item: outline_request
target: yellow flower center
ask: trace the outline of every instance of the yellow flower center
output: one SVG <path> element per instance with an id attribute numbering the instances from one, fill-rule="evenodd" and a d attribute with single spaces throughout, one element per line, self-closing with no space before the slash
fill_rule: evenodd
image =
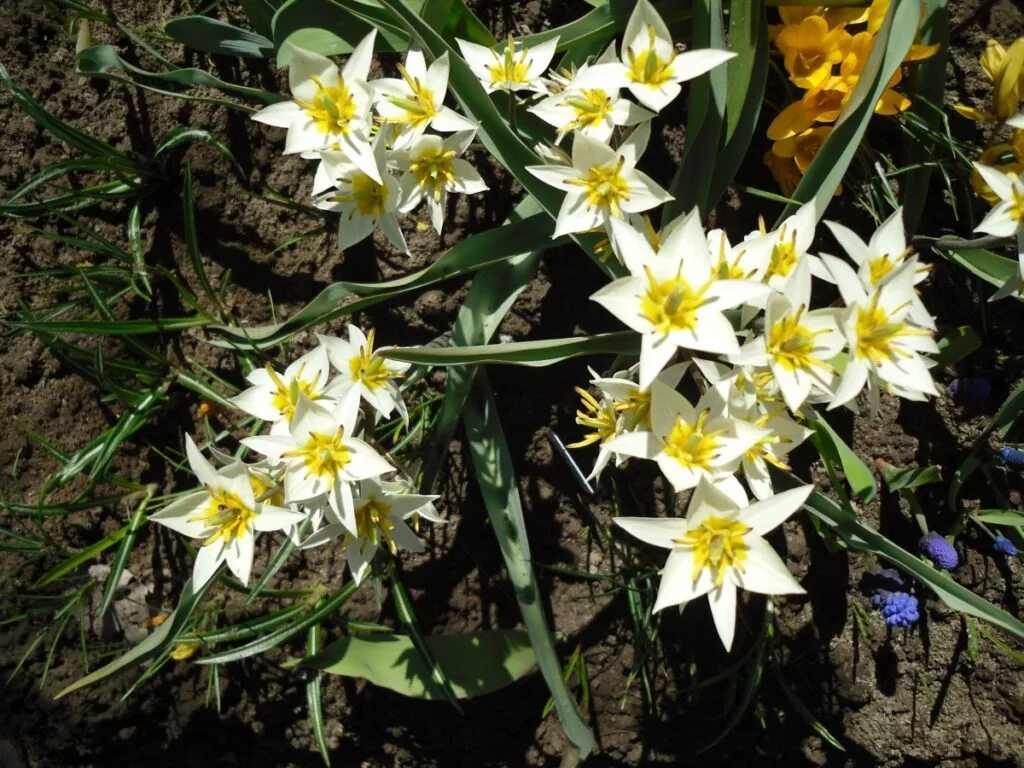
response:
<path id="1" fill-rule="evenodd" d="M 247 533 L 256 514 L 255 509 L 248 507 L 238 496 L 223 489 L 206 486 L 210 501 L 202 511 L 188 520 L 201 522 L 216 529 L 203 542 L 203 547 L 220 540 L 229 544 Z"/>
<path id="2" fill-rule="evenodd" d="M 307 477 L 312 476 L 335 478 L 340 471 L 351 461 L 351 455 L 344 441 L 343 429 L 339 429 L 335 434 L 331 435 L 315 432 L 310 432 L 306 443 L 297 448 L 282 454 L 285 458 L 302 458 L 307 469 Z"/>
<path id="3" fill-rule="evenodd" d="M 712 463 L 717 459 L 719 444 L 719 437 L 725 430 L 706 431 L 706 423 L 709 415 L 709 411 L 702 411 L 695 424 L 690 424 L 680 417 L 676 421 L 670 433 L 665 440 L 664 453 L 673 458 L 685 469 L 696 469 L 710 472 Z"/>
<path id="4" fill-rule="evenodd" d="M 347 135 L 357 108 L 355 101 L 343 78 L 339 78 L 337 86 L 325 86 L 319 78 L 313 77 L 317 90 L 310 103 L 296 100 L 313 121 L 317 130 L 323 134 Z"/>
<path id="5" fill-rule="evenodd" d="M 785 236 L 785 229 L 779 233 L 779 238 L 773 247 L 765 277 L 765 282 L 774 276 L 787 277 L 799 262 L 799 256 L 796 244 L 796 232 L 794 231 L 788 240 Z"/>
<path id="6" fill-rule="evenodd" d="M 643 316 L 654 325 L 656 333 L 667 334 L 672 331 L 692 330 L 696 328 L 698 310 L 706 303 L 705 294 L 709 283 L 695 290 L 681 275 L 660 282 L 649 269 L 645 267 L 648 280 L 648 290 L 641 298 L 640 310 Z"/>
<path id="7" fill-rule="evenodd" d="M 455 150 L 446 150 L 441 147 L 431 148 L 423 150 L 410 165 L 410 169 L 420 188 L 429 187 L 434 200 L 439 202 L 442 194 L 446 187 L 454 184 L 455 176 L 453 160 L 457 157 Z"/>
<path id="8" fill-rule="evenodd" d="M 567 183 L 581 187 L 586 193 L 587 203 L 589 207 L 608 212 L 613 217 L 621 217 L 620 203 L 629 199 L 629 187 L 621 172 L 624 162 L 621 158 L 614 166 L 605 165 L 591 167 L 584 177 L 567 179 Z"/>
<path id="9" fill-rule="evenodd" d="M 284 502 L 284 497 L 283 488 L 278 484 L 268 475 L 250 470 L 249 477 L 250 485 L 253 491 L 254 496 L 258 502 L 265 502 L 275 506 L 283 506 Z"/>
<path id="10" fill-rule="evenodd" d="M 1015 183 L 1012 188 L 1012 196 L 1008 214 L 1011 220 L 1019 224 L 1024 221 L 1024 185 Z"/>
<path id="11" fill-rule="evenodd" d="M 289 422 L 293 417 L 300 394 L 311 400 L 318 400 L 320 396 L 317 390 L 318 384 L 319 372 L 311 379 L 302 378 L 303 365 L 288 384 L 269 364 L 266 369 L 274 384 L 275 390 L 271 400 L 272 406 L 283 414 L 284 418 Z"/>
<path id="12" fill-rule="evenodd" d="M 675 52 L 667 59 L 661 59 L 656 51 L 655 44 L 656 35 L 654 27 L 649 25 L 648 30 L 649 43 L 647 48 L 636 53 L 631 48 L 627 50 L 627 57 L 629 61 L 627 76 L 634 82 L 654 87 L 658 87 L 670 81 L 674 74 L 672 67 L 675 57 Z"/>
<path id="13" fill-rule="evenodd" d="M 365 174 L 359 174 L 350 179 L 342 179 L 343 182 L 349 182 L 350 190 L 346 193 L 338 193 L 331 198 L 335 201 L 342 203 L 353 203 L 361 215 L 377 218 L 384 214 L 388 196 L 387 187 Z"/>
<path id="14" fill-rule="evenodd" d="M 409 96 L 391 96 L 389 101 L 406 112 L 402 115 L 386 117 L 383 122 L 405 125 L 415 128 L 423 127 L 439 113 L 434 104 L 434 96 L 432 90 L 423 85 L 418 78 L 411 76 L 401 64 L 397 66 L 411 92 Z"/>
<path id="15" fill-rule="evenodd" d="M 357 534 L 361 542 L 361 552 L 365 549 L 366 543 L 379 544 L 382 539 L 392 555 L 397 555 L 397 546 L 394 540 L 394 534 L 395 526 L 388 516 L 390 505 L 375 497 L 371 497 L 366 503 L 355 509 L 356 526 Z"/>
<path id="16" fill-rule="evenodd" d="M 578 95 L 574 95 L 567 98 L 565 103 L 573 109 L 576 116 L 562 131 L 580 130 L 600 125 L 613 108 L 613 101 L 603 89 L 582 89 Z"/>
<path id="17" fill-rule="evenodd" d="M 877 293 L 870 307 L 858 307 L 855 328 L 857 339 L 855 351 L 857 356 L 866 359 L 875 365 L 894 360 L 899 356 L 909 354 L 893 344 L 902 337 L 912 335 L 921 335 L 929 333 L 922 329 L 915 329 L 902 322 L 892 322 L 884 310 L 878 306 Z"/>
<path id="18" fill-rule="evenodd" d="M 814 338 L 825 330 L 816 332 L 799 323 L 805 308 L 801 306 L 795 314 L 783 318 L 773 324 L 768 334 L 767 347 L 769 353 L 779 365 L 788 370 L 809 370 L 815 366 L 824 367 L 824 363 L 814 355 Z"/>
<path id="19" fill-rule="evenodd" d="M 890 258 L 888 254 L 884 254 L 869 261 L 869 278 L 871 285 L 876 285 L 890 273 L 892 272 L 896 265 L 896 262 Z"/>
<path id="20" fill-rule="evenodd" d="M 694 556 L 693 580 L 697 581 L 702 571 L 706 568 L 712 570 L 715 587 L 721 587 L 726 573 L 731 568 L 735 568 L 742 573 L 744 569 L 743 564 L 748 555 L 748 548 L 745 541 L 745 536 L 751 529 L 741 522 L 717 516 L 709 516 L 697 527 L 689 531 L 677 543 L 692 547 Z"/>
<path id="21" fill-rule="evenodd" d="M 527 61 L 527 50 L 524 46 L 517 56 L 514 47 L 514 40 L 510 34 L 503 56 L 499 58 L 498 54 L 492 51 L 496 63 L 487 67 L 493 86 L 506 87 L 517 84 L 523 84 L 529 82 L 529 67 Z"/>
<path id="22" fill-rule="evenodd" d="M 598 442 L 606 442 L 615 436 L 618 430 L 619 411 L 617 406 L 610 402 L 602 403 L 588 392 L 580 387 L 575 387 L 575 391 L 579 394 L 581 401 L 581 408 L 577 410 L 575 420 L 578 425 L 593 431 L 584 435 L 583 439 L 566 447 L 579 448 Z"/>
<path id="23" fill-rule="evenodd" d="M 788 464 L 771 450 L 772 445 L 789 443 L 792 441 L 770 432 L 752 445 L 745 453 L 746 458 L 752 461 L 762 460 L 773 465 L 782 470 L 787 471 L 791 469 Z M 768 424 L 774 414 L 765 413 L 755 421 L 755 425 L 763 429 L 769 429 Z"/>
<path id="24" fill-rule="evenodd" d="M 368 332 L 366 344 L 360 347 L 357 355 L 350 358 L 349 363 L 350 373 L 353 380 L 361 382 L 371 389 L 378 389 L 386 386 L 390 380 L 401 377 L 401 375 L 389 369 L 386 365 L 385 359 L 374 354 L 373 348 L 375 331 L 372 329 Z"/>

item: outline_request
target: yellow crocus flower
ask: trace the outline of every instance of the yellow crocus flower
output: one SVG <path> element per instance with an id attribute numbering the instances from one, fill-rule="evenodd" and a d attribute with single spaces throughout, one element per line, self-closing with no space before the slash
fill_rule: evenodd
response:
<path id="1" fill-rule="evenodd" d="M 1006 143 L 995 144 L 986 149 L 979 157 L 977 163 L 994 168 L 1002 172 L 1020 174 L 1024 171 L 1024 131 L 1016 131 L 1015 142 L 1019 147 Z M 999 198 L 973 165 L 970 180 L 972 188 L 976 195 L 993 205 L 999 202 Z"/>
<path id="2" fill-rule="evenodd" d="M 770 124 L 767 131 L 768 138 L 775 141 L 800 134 L 817 123 L 832 123 L 837 119 L 842 108 L 849 99 L 856 79 L 832 76 L 807 91 L 801 100 L 786 107 Z"/>
<path id="3" fill-rule="evenodd" d="M 830 29 L 827 20 L 821 15 L 809 15 L 796 25 L 785 25 L 775 38 L 776 45 L 783 54 L 785 67 L 793 83 L 802 88 L 813 88 L 832 75 L 832 67 L 843 61 L 851 42 L 851 35 L 842 28 Z"/>
<path id="4" fill-rule="evenodd" d="M 1024 38 L 1017 38 L 1008 49 L 994 39 L 988 41 L 986 49 L 979 58 L 979 63 L 993 84 L 992 103 L 992 111 L 961 104 L 954 105 L 954 109 L 963 116 L 976 122 L 985 123 L 1002 121 L 1016 114 L 1021 98 L 1024 93 Z"/>

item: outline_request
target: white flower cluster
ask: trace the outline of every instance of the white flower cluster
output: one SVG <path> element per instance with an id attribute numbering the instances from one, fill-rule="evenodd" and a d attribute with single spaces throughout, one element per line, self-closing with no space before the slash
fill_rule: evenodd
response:
<path id="1" fill-rule="evenodd" d="M 366 335 L 349 325 L 348 340 L 320 335 L 319 345 L 280 372 L 270 366 L 252 371 L 247 378 L 251 386 L 232 400 L 239 409 L 269 424 L 269 433 L 242 438 L 241 443 L 266 458 L 249 465 L 230 456 L 214 453 L 219 468 L 204 457 L 190 436 L 185 445 L 190 466 L 202 486 L 149 518 L 201 542 L 193 573 L 195 589 L 208 582 L 223 561 L 240 581 L 248 583 L 253 563 L 255 538 L 258 532 L 287 531 L 298 546 L 308 549 L 339 538 L 355 581 L 362 582 L 376 553 L 383 547 L 395 556 L 399 547 L 418 553 L 424 547 L 406 521 L 414 516 L 440 523 L 432 502 L 436 497 L 409 493 L 411 483 L 367 440 L 366 425 L 396 413 L 407 421 L 406 408 L 397 384 L 409 365 L 383 359 L 373 347 L 373 331 Z"/>

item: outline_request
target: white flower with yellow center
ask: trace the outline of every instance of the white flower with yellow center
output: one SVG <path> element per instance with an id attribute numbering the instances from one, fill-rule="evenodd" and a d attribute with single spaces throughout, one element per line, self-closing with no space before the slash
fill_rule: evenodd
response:
<path id="1" fill-rule="evenodd" d="M 825 222 L 837 240 L 857 267 L 859 276 L 866 291 L 872 291 L 902 266 L 913 253 L 906 240 L 901 206 L 877 228 L 867 243 L 849 228 L 835 222 Z M 910 318 L 917 325 L 934 329 L 934 320 L 915 291 Z M 927 278 L 930 267 L 919 262 L 914 284 L 918 284 Z"/>
<path id="2" fill-rule="evenodd" d="M 705 49 L 677 53 L 667 26 L 651 3 L 646 0 L 638 1 L 630 17 L 624 33 L 621 57 L 629 91 L 646 107 L 659 112 L 680 94 L 682 82 L 694 79 L 734 57 L 735 53 L 723 50 Z"/>
<path id="3" fill-rule="evenodd" d="M 571 166 L 555 165 L 527 166 L 529 172 L 546 183 L 567 192 L 557 215 L 554 237 L 608 227 L 610 221 L 624 218 L 629 214 L 647 211 L 671 199 L 670 195 L 649 177 L 635 168 L 636 163 L 646 146 L 649 135 L 649 126 L 645 124 L 638 127 L 617 151 L 604 143 L 579 135 L 573 141 Z"/>
<path id="4" fill-rule="evenodd" d="M 415 140 L 407 151 L 396 153 L 395 163 L 403 172 L 399 182 L 401 198 L 400 211 L 408 212 L 425 200 L 431 209 L 431 220 L 436 231 L 440 233 L 443 223 L 444 211 L 449 193 L 474 194 L 487 190 L 487 186 L 472 165 L 460 157 L 473 140 L 476 131 L 462 131 L 445 138 L 431 135 L 422 136 Z"/>
<path id="5" fill-rule="evenodd" d="M 355 518 L 355 530 L 350 529 L 328 514 L 332 521 L 302 542 L 301 547 L 308 548 L 318 546 L 340 537 L 353 578 L 358 585 L 366 577 L 373 559 L 379 550 L 386 549 L 393 558 L 397 556 L 400 549 L 415 553 L 424 552 L 424 545 L 406 522 L 409 518 L 426 519 L 435 523 L 444 522 L 435 512 L 433 502 L 438 496 L 418 495 L 405 492 L 398 483 L 363 480 L 358 485 L 354 500 Z"/>
<path id="6" fill-rule="evenodd" d="M 638 458 L 654 460 L 677 492 L 695 487 L 701 478 L 720 481 L 733 474 L 739 467 L 743 454 L 769 433 L 743 420 L 729 418 L 724 415 L 725 405 L 717 391 L 709 389 L 695 406 L 671 387 L 656 381 L 651 388 L 650 431 L 638 431 L 617 436 L 607 445 L 610 451 Z"/>
<path id="7" fill-rule="evenodd" d="M 787 455 L 812 434 L 812 430 L 804 427 L 790 417 L 785 407 L 780 404 L 773 407 L 757 405 L 744 415 L 733 410 L 733 415 L 742 418 L 765 431 L 766 435 L 761 438 L 743 454 L 741 465 L 746 483 L 756 499 L 768 499 L 774 492 L 768 465 L 787 471 L 791 469 L 787 462 Z"/>
<path id="8" fill-rule="evenodd" d="M 370 145 L 372 88 L 366 82 L 372 58 L 375 31 L 371 31 L 356 47 L 341 71 L 330 59 L 317 53 L 293 46 L 289 74 L 289 83 L 292 99 L 267 106 L 253 115 L 251 119 L 276 127 L 288 129 L 284 154 L 296 154 L 338 146 L 354 164 L 377 181 L 382 182 Z"/>
<path id="9" fill-rule="evenodd" d="M 648 544 L 671 550 L 663 569 L 654 612 L 676 604 L 682 608 L 692 600 L 707 595 L 716 628 L 726 650 L 730 650 L 734 638 L 738 589 L 769 595 L 801 594 L 805 592 L 789 571 L 784 562 L 763 537 L 799 510 L 813 490 L 813 486 L 804 486 L 775 495 L 747 506 L 744 499 L 704 481 L 698 486 L 690 500 L 686 518 L 661 519 L 633 517 L 616 518 L 615 522 L 630 534 Z"/>
<path id="10" fill-rule="evenodd" d="M 353 435 L 358 417 L 358 393 L 352 389 L 333 409 L 328 409 L 303 397 L 299 399 L 287 436 L 279 435 L 253 436 L 242 439 L 242 444 L 266 456 L 273 462 L 283 465 L 285 498 L 290 503 L 300 503 L 326 496 L 330 507 L 343 525 L 351 531 L 357 530 L 352 490 L 352 483 L 389 473 L 395 469 L 368 444 Z"/>
<path id="11" fill-rule="evenodd" d="M 1024 296 L 1024 180 L 1015 174 L 1008 174 L 987 166 L 975 164 L 976 169 L 997 197 L 999 201 L 974 230 L 999 237 L 1017 237 L 1018 269 L 989 300 L 994 301 L 1013 295 L 1020 297 Z M 1023 124 L 1024 116 L 1018 116 Z"/>
<path id="12" fill-rule="evenodd" d="M 327 351 L 328 358 L 338 374 L 331 383 L 331 394 L 341 400 L 352 389 L 375 410 L 379 418 L 389 418 L 396 409 L 404 421 L 408 422 L 408 414 L 397 383 L 410 367 L 409 363 L 390 360 L 383 357 L 374 348 L 375 332 L 372 328 L 366 335 L 356 326 L 348 325 L 348 341 L 337 337 L 318 336 L 321 344 Z"/>
<path id="13" fill-rule="evenodd" d="M 762 335 L 746 343 L 738 353 L 730 356 L 730 361 L 738 364 L 769 368 L 788 408 L 796 414 L 813 391 L 830 394 L 835 374 L 831 361 L 845 347 L 846 339 L 839 329 L 836 311 L 829 309 L 810 310 L 811 286 L 810 266 L 805 259 L 797 264 L 786 285 L 786 293 L 773 293 L 768 299 Z"/>
<path id="14" fill-rule="evenodd" d="M 752 233 L 746 237 L 742 245 L 748 252 L 748 258 L 757 262 L 761 279 L 776 291 L 785 292 L 788 279 L 798 263 L 805 260 L 809 262 L 811 275 L 828 280 L 830 276 L 817 257 L 810 255 L 808 251 L 814 239 L 818 217 L 814 203 L 807 203 L 788 218 L 774 231 L 767 231 L 762 220 L 760 231 Z"/>
<path id="15" fill-rule="evenodd" d="M 858 276 L 846 262 L 834 257 L 823 255 L 823 259 L 831 272 L 847 307 L 841 314 L 839 321 L 840 330 L 846 337 L 849 350 L 849 358 L 837 386 L 829 410 L 848 403 L 867 386 L 871 413 L 877 412 L 881 387 L 903 398 L 923 401 L 928 396 L 938 394 L 929 370 L 936 363 L 923 355 L 939 352 L 932 331 L 908 321 L 916 290 L 914 286 L 918 267 L 914 256 L 910 258 L 875 289 L 869 293 L 865 291 Z"/>
<path id="16" fill-rule="evenodd" d="M 523 90 L 546 94 L 547 89 L 542 76 L 547 69 L 555 53 L 558 41 L 557 36 L 530 48 L 509 36 L 503 48 L 498 50 L 456 38 L 462 54 L 470 68 L 481 82 L 488 93 L 499 91 L 515 92 Z"/>
<path id="17" fill-rule="evenodd" d="M 400 78 L 382 78 L 374 81 L 375 107 L 382 123 L 391 127 L 395 148 L 404 148 L 424 134 L 428 127 L 443 133 L 462 131 L 475 131 L 477 125 L 443 104 L 448 86 L 450 61 L 447 52 L 427 67 L 423 52 L 412 47 L 408 52 L 404 65 L 399 65 Z"/>
<path id="18" fill-rule="evenodd" d="M 620 90 L 626 83 L 620 64 L 613 62 L 600 62 L 592 65 L 584 65 L 556 92 L 542 100 L 528 110 L 557 129 L 557 144 L 569 133 L 575 133 L 604 143 L 608 142 L 617 126 L 632 126 L 650 120 L 655 114 L 626 99 L 620 98 Z"/>
<path id="19" fill-rule="evenodd" d="M 343 152 L 328 150 L 320 151 L 320 161 L 314 181 L 313 194 L 318 197 L 315 204 L 318 208 L 339 213 L 338 236 L 338 250 L 343 251 L 369 236 L 379 227 L 394 247 L 408 253 L 408 248 L 396 216 L 401 201 L 398 181 L 387 172 L 386 151 L 382 135 L 378 134 L 373 146 L 373 153 L 380 180 L 369 175 L 349 160 Z"/>
<path id="20" fill-rule="evenodd" d="M 300 396 L 315 401 L 325 399 L 328 405 L 333 405 L 332 394 L 328 391 L 329 363 L 327 351 L 323 346 L 318 346 L 295 360 L 281 374 L 268 364 L 265 368 L 255 368 L 245 377 L 251 386 L 230 400 L 237 408 L 257 418 L 272 424 L 271 434 L 286 434 Z"/>
<path id="21" fill-rule="evenodd" d="M 630 328 L 642 334 L 639 376 L 639 386 L 647 388 L 679 348 L 722 354 L 732 354 L 739 351 L 735 330 L 722 311 L 762 298 L 770 291 L 764 284 L 749 280 L 720 279 L 698 213 L 695 209 L 674 227 L 657 252 L 653 250 L 644 235 L 623 222 L 612 220 L 612 238 L 631 275 L 615 281 L 591 296 Z"/>
<path id="22" fill-rule="evenodd" d="M 186 434 L 186 452 L 190 466 L 203 488 L 187 495 L 154 514 L 149 519 L 194 539 L 203 539 L 194 564 L 193 588 L 198 589 L 208 582 L 223 561 L 242 584 L 247 584 L 252 570 L 255 536 L 257 532 L 286 530 L 302 519 L 303 514 L 274 504 L 280 497 L 268 483 L 264 475 L 253 472 L 241 462 L 234 462 L 217 471 L 202 455 L 190 436 Z"/>

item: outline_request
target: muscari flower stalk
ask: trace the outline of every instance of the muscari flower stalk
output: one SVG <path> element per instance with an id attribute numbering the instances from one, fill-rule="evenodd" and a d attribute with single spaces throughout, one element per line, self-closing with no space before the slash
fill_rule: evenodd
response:
<path id="1" fill-rule="evenodd" d="M 1004 447 L 999 451 L 998 455 L 1001 461 L 1005 464 L 1016 467 L 1024 467 L 1024 450 L 1011 447 Z"/>
<path id="2" fill-rule="evenodd" d="M 932 531 L 923 536 L 919 544 L 921 551 L 938 567 L 945 570 L 952 570 L 956 568 L 959 562 L 959 557 L 953 545 L 937 532 Z"/>
<path id="3" fill-rule="evenodd" d="M 993 547 L 997 553 L 1012 557 L 1016 556 L 1018 553 L 1016 546 L 1008 539 L 1000 534 L 996 534 L 993 543 Z"/>

